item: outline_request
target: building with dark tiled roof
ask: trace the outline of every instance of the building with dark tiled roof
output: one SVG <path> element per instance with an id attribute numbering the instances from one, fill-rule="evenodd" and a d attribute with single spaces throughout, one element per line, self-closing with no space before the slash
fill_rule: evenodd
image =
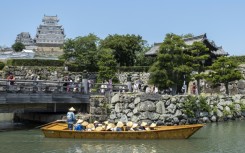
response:
<path id="1" fill-rule="evenodd" d="M 207 38 L 206 34 L 201 35 L 187 38 L 183 38 L 184 42 L 188 45 L 192 45 L 195 42 L 203 42 L 209 49 L 212 58 L 216 58 L 220 56 L 228 56 L 228 53 L 223 50 L 225 49 L 223 49 L 221 45 L 221 47 L 217 47 L 215 43 L 213 42 L 215 41 L 211 41 L 208 39 Z M 158 51 L 160 47 L 161 43 L 154 43 L 154 45 L 149 51 L 145 53 L 145 56 L 157 56 Z"/>
<path id="2" fill-rule="evenodd" d="M 21 33 L 17 35 L 15 42 L 20 42 L 26 46 L 30 46 L 33 45 L 33 38 L 32 40 L 31 36 L 29 32 L 21 32 Z"/>

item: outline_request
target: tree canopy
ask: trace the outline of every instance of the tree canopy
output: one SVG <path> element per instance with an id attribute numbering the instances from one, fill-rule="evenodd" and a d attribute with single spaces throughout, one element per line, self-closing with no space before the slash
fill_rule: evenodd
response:
<path id="1" fill-rule="evenodd" d="M 23 50 L 24 48 L 25 50 L 25 45 L 24 44 L 20 42 L 17 42 L 13 44 L 12 47 L 14 51 L 19 52 Z"/>
<path id="2" fill-rule="evenodd" d="M 81 36 L 77 37 L 74 39 L 67 39 L 64 44 L 63 47 L 64 53 L 63 58 L 68 62 L 77 64 L 78 66 L 82 66 L 91 71 L 96 71 L 97 69 L 97 59 L 98 44 L 100 39 L 95 35 L 94 34 L 90 34 L 86 36 Z"/>
<path id="3" fill-rule="evenodd" d="M 150 69 L 151 75 L 150 73 L 150 78 L 149 83 L 156 85 L 160 90 L 165 88 L 172 87 L 175 91 L 177 90 L 177 86 L 181 86 L 183 84 L 184 76 L 185 74 L 186 76 L 191 73 L 192 68 L 187 64 L 191 63 L 189 62 L 190 58 L 188 54 L 185 54 L 185 51 L 186 45 L 181 37 L 172 33 L 171 34 L 167 34 L 163 42 L 160 47 L 157 57 L 156 61 Z"/>
<path id="4" fill-rule="evenodd" d="M 193 77 L 198 80 L 198 84 L 199 86 L 199 81 L 202 76 L 200 73 L 204 71 L 205 61 L 210 57 L 208 48 L 204 44 L 200 42 L 195 42 L 191 45 L 186 45 L 183 39 L 183 36 L 179 36 L 175 34 L 171 33 L 167 34 L 163 42 L 160 47 L 157 57 L 156 61 L 150 69 L 151 75 L 150 73 L 150 78 L 149 83 L 157 86 L 161 89 L 172 87 L 173 89 L 173 95 L 177 91 L 179 92 L 184 82 L 189 82 Z M 196 72 L 195 75 L 191 72 Z"/>
<path id="5" fill-rule="evenodd" d="M 108 81 L 110 79 L 114 79 L 115 81 L 116 76 L 115 76 L 117 67 L 116 69 L 117 64 L 113 54 L 112 55 L 113 51 L 110 49 L 101 49 L 98 54 L 98 61 L 97 63 L 99 68 L 98 77 L 100 81 L 106 80 Z"/>
<path id="6" fill-rule="evenodd" d="M 206 77 L 206 79 L 210 81 L 214 84 L 224 83 L 226 90 L 226 94 L 229 94 L 229 92 L 228 88 L 229 82 L 237 80 L 244 78 L 243 77 L 241 73 L 237 68 L 238 68 L 238 63 L 227 57 L 221 56 L 223 57 L 219 57 L 216 61 L 215 59 L 214 63 L 208 68 L 212 70 Z"/>
<path id="7" fill-rule="evenodd" d="M 142 52 L 144 45 L 145 41 L 143 40 L 141 36 L 137 35 L 133 35 L 126 34 L 128 35 L 123 35 L 113 34 L 115 35 L 110 35 L 105 38 L 105 39 L 101 41 L 101 48 L 109 48 L 113 50 L 113 53 L 116 60 L 119 65 L 120 63 L 120 66 L 133 66 L 135 63 L 136 56 L 136 52 Z"/>

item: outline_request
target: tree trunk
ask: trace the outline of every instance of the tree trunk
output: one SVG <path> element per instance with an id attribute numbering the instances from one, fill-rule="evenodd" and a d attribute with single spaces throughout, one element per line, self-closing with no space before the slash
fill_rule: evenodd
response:
<path id="1" fill-rule="evenodd" d="M 197 95 L 201 94 L 200 93 L 200 79 L 197 79 Z"/>
<path id="2" fill-rule="evenodd" d="M 228 87 L 229 83 L 227 81 L 225 84 L 226 92 L 226 94 L 229 95 L 229 88 Z"/>

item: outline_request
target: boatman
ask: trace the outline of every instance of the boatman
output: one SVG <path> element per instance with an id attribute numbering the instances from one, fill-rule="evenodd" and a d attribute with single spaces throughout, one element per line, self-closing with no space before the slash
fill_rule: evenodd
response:
<path id="1" fill-rule="evenodd" d="M 73 125 L 75 122 L 76 121 L 74 113 L 75 110 L 72 106 L 69 110 L 69 112 L 67 114 L 67 120 L 68 128 L 69 130 L 73 130 Z"/>

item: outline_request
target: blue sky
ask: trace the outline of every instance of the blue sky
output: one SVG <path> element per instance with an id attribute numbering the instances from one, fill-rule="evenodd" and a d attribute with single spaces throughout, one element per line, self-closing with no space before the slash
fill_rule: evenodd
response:
<path id="1" fill-rule="evenodd" d="M 218 46 L 222 46 L 230 55 L 245 55 L 245 22 L 244 18 L 245 12 L 245 0 L 239 0 L 157 0 L 87 0 L 5 0 L 1 0 L 0 5 L 0 46 L 11 46 L 19 33 L 24 32 L 30 32 L 33 39 L 36 33 L 36 29 L 41 23 L 43 15 L 57 15 L 60 19 L 60 23 L 65 29 L 66 38 L 74 38 L 78 36 L 83 36 L 92 33 L 96 34 L 99 38 L 104 38 L 109 34 L 135 34 L 140 35 L 151 45 L 155 42 L 162 42 L 166 33 L 184 34 L 191 33 L 195 35 L 206 33 L 208 38 L 215 41 Z"/>

